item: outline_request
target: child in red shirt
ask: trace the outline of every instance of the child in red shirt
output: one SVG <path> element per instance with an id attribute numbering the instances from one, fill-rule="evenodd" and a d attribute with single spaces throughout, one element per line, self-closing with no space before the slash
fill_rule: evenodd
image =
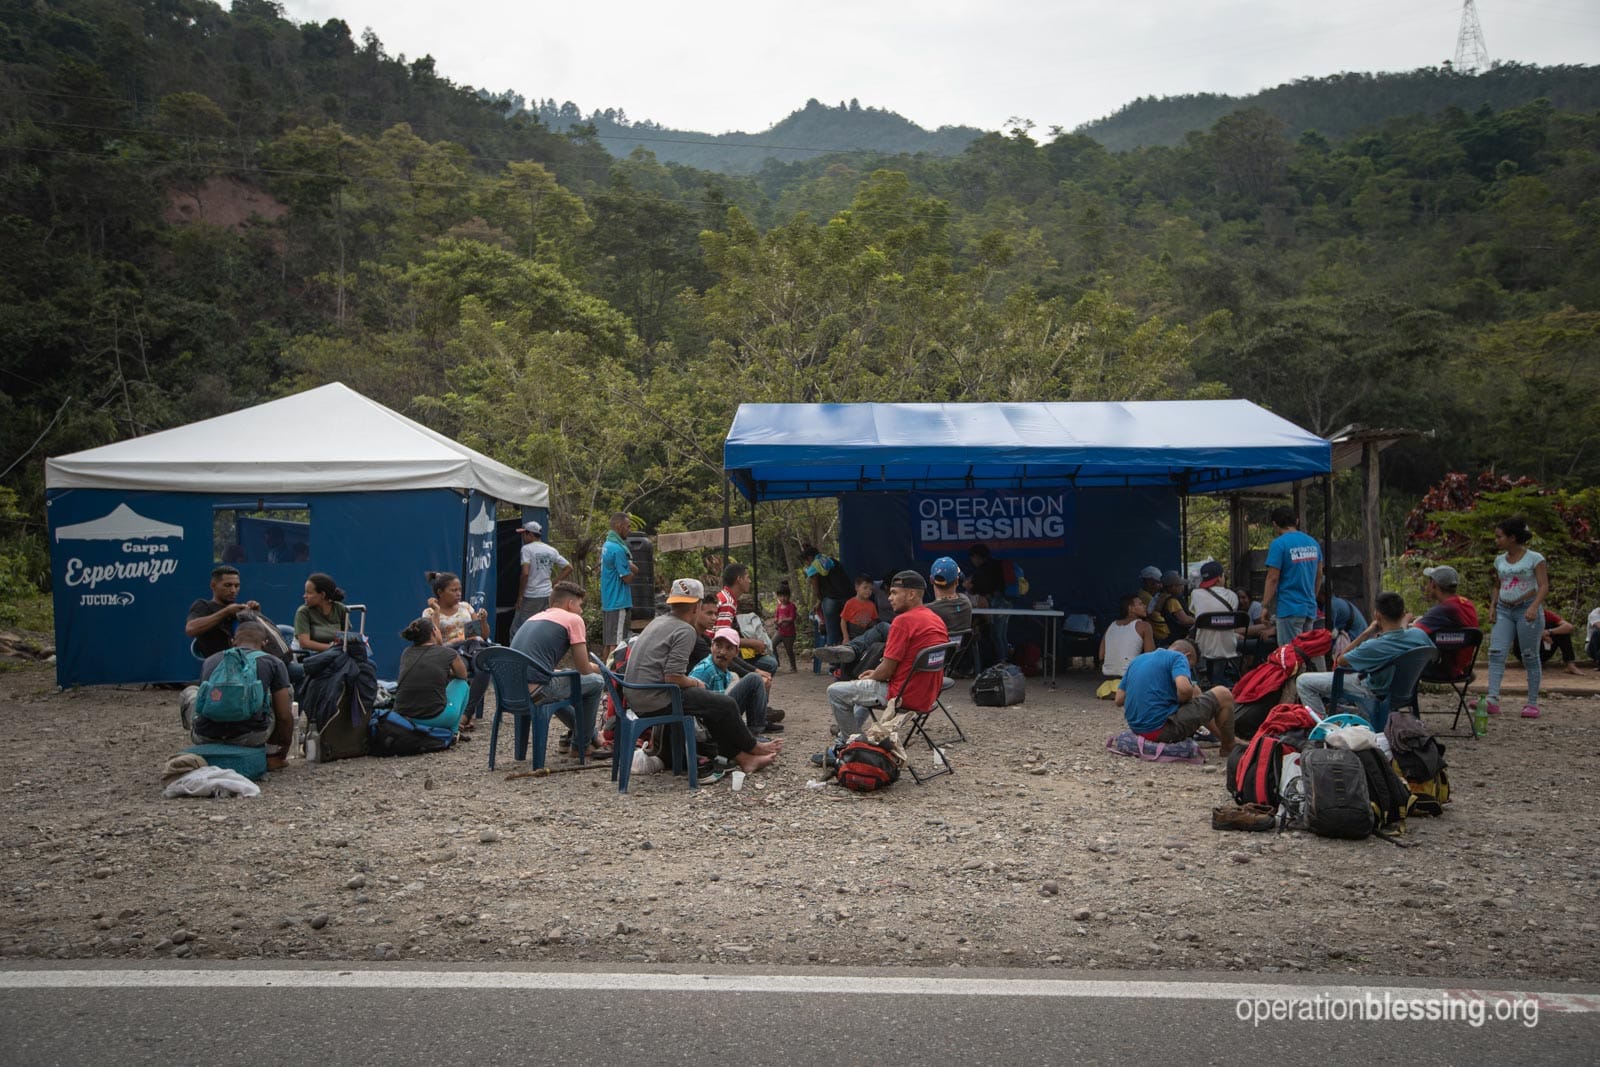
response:
<path id="1" fill-rule="evenodd" d="M 845 626 L 846 639 L 857 637 L 878 621 L 879 615 L 875 601 L 873 580 L 869 577 L 863 576 L 857 579 L 856 596 L 845 603 L 840 612 L 841 623 Z"/>
<path id="2" fill-rule="evenodd" d="M 787 654 L 790 665 L 790 673 L 796 673 L 795 644 L 797 629 L 797 607 L 793 602 L 790 588 L 786 582 L 779 585 L 777 591 L 778 602 L 774 616 L 777 628 L 777 643 Z"/>

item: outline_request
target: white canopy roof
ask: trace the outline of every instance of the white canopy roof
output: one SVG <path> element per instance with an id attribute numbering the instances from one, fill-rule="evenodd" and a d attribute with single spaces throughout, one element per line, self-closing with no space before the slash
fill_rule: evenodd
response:
<path id="1" fill-rule="evenodd" d="M 460 444 L 355 392 L 341 383 L 335 383 L 201 422 L 47 460 L 46 487 L 228 493 L 275 493 L 402 490 L 436 488 L 473 489 L 515 506 L 548 507 L 548 486 Z"/>

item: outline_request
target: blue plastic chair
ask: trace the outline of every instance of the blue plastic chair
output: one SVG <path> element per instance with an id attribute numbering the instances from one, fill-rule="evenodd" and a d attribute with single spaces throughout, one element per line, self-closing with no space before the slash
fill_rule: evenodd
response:
<path id="1" fill-rule="evenodd" d="M 536 771 L 545 765 L 549 736 L 549 724 L 554 713 L 563 707 L 572 709 L 574 721 L 574 739 L 585 751 L 588 743 L 587 730 L 578 711 L 579 684 L 577 671 L 561 671 L 552 676 L 550 687 L 557 686 L 562 679 L 569 679 L 570 695 L 567 699 L 535 704 L 530 698 L 528 670 L 534 662 L 522 653 L 504 646 L 492 646 L 477 654 L 475 666 L 488 672 L 495 692 L 496 708 L 491 724 L 488 757 L 489 770 L 493 771 L 502 712 L 512 717 L 514 732 L 514 759 L 519 762 L 527 756 L 531 728 L 532 766 Z"/>
<path id="2" fill-rule="evenodd" d="M 1425 667 L 1434 661 L 1439 652 L 1431 644 L 1426 647 L 1416 648 L 1402 654 L 1394 662 L 1388 695 L 1375 702 L 1370 725 L 1374 731 L 1382 732 L 1392 711 L 1409 708 L 1418 715 L 1418 684 Z M 1342 697 L 1344 676 L 1353 673 L 1349 668 L 1335 668 L 1329 708 L 1336 713 Z"/>
<path id="3" fill-rule="evenodd" d="M 682 691 L 678 686 L 669 684 L 628 683 L 620 679 L 596 659 L 617 712 L 612 761 L 612 780 L 617 782 L 619 793 L 627 793 L 634 749 L 645 732 L 656 727 L 667 727 L 674 775 L 687 773 L 689 789 L 698 789 L 698 754 L 695 734 L 696 722 L 683 708 Z M 626 704 L 626 693 L 656 691 L 667 693 L 671 702 L 667 712 L 641 717 Z M 683 737 L 682 745 L 672 743 L 673 734 Z"/>

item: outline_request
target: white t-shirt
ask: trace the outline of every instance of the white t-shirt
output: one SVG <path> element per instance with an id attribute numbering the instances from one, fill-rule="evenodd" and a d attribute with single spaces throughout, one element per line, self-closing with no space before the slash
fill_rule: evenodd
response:
<path id="1" fill-rule="evenodd" d="M 1495 567 L 1499 577 L 1498 600 L 1501 606 L 1513 606 L 1526 603 L 1537 591 L 1536 567 L 1545 561 L 1542 555 L 1530 549 L 1525 551 L 1521 559 L 1514 563 L 1510 562 L 1504 552 L 1495 558 Z"/>
<path id="2" fill-rule="evenodd" d="M 552 573 L 558 567 L 566 567 L 569 563 L 554 547 L 543 541 L 533 541 L 522 545 L 520 556 L 521 565 L 528 567 L 528 580 L 523 595 L 528 598 L 549 597 L 552 591 Z"/>
<path id="3" fill-rule="evenodd" d="M 1588 615 L 1585 644 L 1592 638 L 1596 630 L 1600 628 L 1600 608 L 1596 608 Z"/>
<path id="4" fill-rule="evenodd" d="M 1144 651 L 1143 638 L 1137 629 L 1138 619 L 1127 622 L 1114 622 L 1109 625 L 1104 637 L 1105 657 L 1102 666 L 1103 677 L 1118 678 L 1124 675 L 1130 662 Z"/>
<path id="5" fill-rule="evenodd" d="M 1189 612 L 1198 619 L 1201 614 L 1238 611 L 1238 599 L 1233 591 L 1219 584 L 1211 587 L 1195 589 L 1190 595 Z M 1216 631 L 1196 627 L 1192 635 L 1200 656 L 1209 659 L 1228 659 L 1238 655 L 1238 637 L 1233 630 Z"/>

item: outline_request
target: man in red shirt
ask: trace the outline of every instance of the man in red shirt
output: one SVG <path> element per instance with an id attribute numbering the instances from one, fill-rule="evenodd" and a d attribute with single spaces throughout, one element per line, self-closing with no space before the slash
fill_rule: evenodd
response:
<path id="1" fill-rule="evenodd" d="M 861 730 L 870 716 L 869 708 L 885 706 L 890 698 L 897 698 L 908 708 L 923 710 L 932 706 L 941 688 L 942 676 L 936 672 L 913 674 L 912 665 L 924 649 L 949 642 L 945 622 L 922 602 L 927 584 L 918 572 L 907 570 L 894 575 L 888 593 L 895 614 L 881 661 L 873 670 L 854 680 L 837 682 L 828 687 L 828 698 L 835 716 L 839 743 Z"/>
<path id="2" fill-rule="evenodd" d="M 752 579 L 748 567 L 741 563 L 733 562 L 726 565 L 722 572 L 722 587 L 716 595 L 716 617 L 713 629 L 731 629 L 739 633 L 738 612 L 738 601 L 751 591 Z M 741 649 L 748 649 L 755 653 L 749 664 L 769 676 L 777 670 L 778 664 L 774 650 L 768 649 L 765 642 L 759 639 L 741 636 Z"/>
<path id="3" fill-rule="evenodd" d="M 1458 595 L 1459 575 L 1453 567 L 1443 565 L 1424 569 L 1424 594 L 1434 605 L 1423 615 L 1411 624 L 1432 637 L 1440 629 L 1477 628 L 1480 621 L 1475 606 L 1467 599 Z M 1438 680 L 1459 677 L 1470 667 L 1477 653 L 1476 648 L 1463 648 L 1447 656 L 1443 654 L 1425 670 L 1423 678 Z"/>

